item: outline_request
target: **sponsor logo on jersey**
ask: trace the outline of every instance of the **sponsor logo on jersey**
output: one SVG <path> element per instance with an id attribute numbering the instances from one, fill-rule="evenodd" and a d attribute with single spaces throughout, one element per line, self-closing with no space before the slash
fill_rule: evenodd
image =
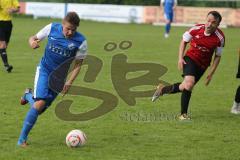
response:
<path id="1" fill-rule="evenodd" d="M 51 52 L 61 55 L 65 57 L 72 57 L 70 56 L 74 55 L 75 50 L 74 49 L 72 46 L 70 51 L 70 49 L 65 49 L 61 47 L 53 45 L 54 44 L 49 44 L 48 48 Z"/>
<path id="2" fill-rule="evenodd" d="M 55 38 L 51 37 L 49 38 L 52 40 L 57 40 Z"/>
<path id="3" fill-rule="evenodd" d="M 73 50 L 75 47 L 74 43 L 70 43 L 68 46 L 69 51 L 70 50 Z"/>

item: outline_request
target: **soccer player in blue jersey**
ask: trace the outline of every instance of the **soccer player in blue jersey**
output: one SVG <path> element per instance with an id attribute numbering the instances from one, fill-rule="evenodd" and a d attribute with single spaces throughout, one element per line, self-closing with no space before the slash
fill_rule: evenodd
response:
<path id="1" fill-rule="evenodd" d="M 51 104 L 58 94 L 53 90 L 49 86 L 49 78 L 50 74 L 58 68 L 62 64 L 70 59 L 73 59 L 73 69 L 68 79 L 64 82 L 64 86 L 62 90 L 62 94 L 66 94 L 79 73 L 83 60 L 86 56 L 87 52 L 87 43 L 85 37 L 81 33 L 77 32 L 77 27 L 79 26 L 80 20 L 79 16 L 74 12 L 69 12 L 63 19 L 62 23 L 52 23 L 46 26 L 42 29 L 35 35 L 29 38 L 29 44 L 31 48 L 35 49 L 40 47 L 39 42 L 46 38 L 48 39 L 44 54 L 37 68 L 35 77 L 34 88 L 34 92 L 32 95 L 31 89 L 26 89 L 24 96 L 21 99 L 21 104 L 24 105 L 29 103 L 31 107 L 28 112 L 24 121 L 20 136 L 18 140 L 18 145 L 23 147 L 27 147 L 27 141 L 28 135 L 30 131 L 36 122 L 39 115 L 45 111 Z M 66 77 L 62 77 L 64 81 Z"/>
<path id="2" fill-rule="evenodd" d="M 164 11 L 164 15 L 166 22 L 165 28 L 165 32 L 164 37 L 167 38 L 169 37 L 169 33 L 171 28 L 171 24 L 173 20 L 174 14 L 174 9 L 177 5 L 177 0 L 161 0 L 160 6 L 161 5 L 163 7 Z"/>

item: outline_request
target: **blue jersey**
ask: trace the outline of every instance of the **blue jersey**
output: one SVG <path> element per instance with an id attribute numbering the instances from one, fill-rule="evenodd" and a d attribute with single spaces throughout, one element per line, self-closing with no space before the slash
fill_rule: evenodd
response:
<path id="1" fill-rule="evenodd" d="M 176 0 L 162 0 L 161 3 L 163 3 L 164 7 L 164 12 L 167 13 L 173 13 L 173 8 L 175 4 L 176 6 L 177 1 L 176 3 Z"/>
<path id="2" fill-rule="evenodd" d="M 44 38 L 48 38 L 47 44 L 45 48 L 44 56 L 43 56 L 39 65 L 36 72 L 34 84 L 34 99 L 43 99 L 47 102 L 46 106 L 49 106 L 56 97 L 59 91 L 54 88 L 50 88 L 50 83 L 53 82 L 57 85 L 62 89 L 66 79 L 69 67 L 71 63 L 68 63 L 75 59 L 84 59 L 87 54 L 87 43 L 85 37 L 77 31 L 71 38 L 66 38 L 63 34 L 63 29 L 62 24 L 56 23 L 51 23 L 38 32 L 36 36 L 39 40 L 43 40 Z M 62 64 L 66 64 L 63 68 Z M 57 70 L 59 66 L 61 70 Z M 52 72 L 55 70 L 57 72 Z"/>
<path id="3" fill-rule="evenodd" d="M 81 45 L 85 40 L 85 38 L 81 33 L 77 32 L 75 33 L 73 37 L 69 38 L 65 38 L 63 34 L 63 29 L 62 24 L 57 23 L 53 23 L 52 22 L 50 31 L 48 35 L 48 41 L 46 46 L 44 55 L 40 63 L 40 65 L 44 67 L 50 71 L 54 70 L 64 62 L 69 59 L 75 57 L 77 52 L 79 49 Z"/>

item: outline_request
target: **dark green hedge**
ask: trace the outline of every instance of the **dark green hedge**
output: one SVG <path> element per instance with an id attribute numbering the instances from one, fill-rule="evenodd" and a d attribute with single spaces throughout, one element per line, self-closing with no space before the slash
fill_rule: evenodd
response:
<path id="1" fill-rule="evenodd" d="M 75 3 L 81 3 L 98 4 L 112 4 L 131 5 L 159 5 L 160 1 L 161 0 L 19 0 L 22 1 L 26 1 L 45 2 L 56 2 Z M 208 7 L 222 7 L 239 8 L 240 6 L 240 1 L 229 0 L 221 1 L 217 0 L 215 1 L 197 0 L 178 0 L 178 4 L 181 6 L 189 6 Z"/>

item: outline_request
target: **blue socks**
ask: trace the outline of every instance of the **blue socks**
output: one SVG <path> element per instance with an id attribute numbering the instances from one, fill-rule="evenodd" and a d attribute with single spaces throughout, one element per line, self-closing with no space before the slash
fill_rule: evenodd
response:
<path id="1" fill-rule="evenodd" d="M 32 94 L 33 93 L 28 93 L 26 94 L 25 94 L 24 98 L 28 101 L 31 107 L 33 107 L 34 101 Z"/>
<path id="2" fill-rule="evenodd" d="M 165 29 L 165 33 L 169 33 L 170 32 L 171 24 L 169 22 L 167 25 L 166 23 Z"/>
<path id="3" fill-rule="evenodd" d="M 32 98 L 31 96 L 31 99 L 29 99 L 25 98 L 30 102 L 28 103 L 32 104 L 31 107 L 26 116 L 23 126 L 18 142 L 18 145 L 20 145 L 27 140 L 27 137 L 30 131 L 34 125 L 37 119 L 39 114 L 37 110 L 33 107 L 33 103 L 35 103 L 31 101 Z"/>

